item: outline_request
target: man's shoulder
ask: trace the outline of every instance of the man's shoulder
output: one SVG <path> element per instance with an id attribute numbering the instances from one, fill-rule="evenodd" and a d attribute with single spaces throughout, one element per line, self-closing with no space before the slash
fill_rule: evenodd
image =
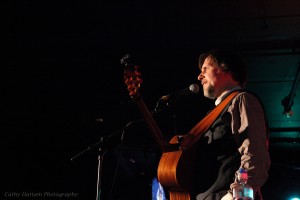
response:
<path id="1" fill-rule="evenodd" d="M 239 92 L 236 96 L 236 98 L 244 98 L 242 97 L 247 98 L 257 98 L 255 99 L 260 100 L 259 96 L 253 92 L 248 90 L 242 89 L 243 90 L 239 90 Z"/>
<path id="2" fill-rule="evenodd" d="M 258 95 L 251 91 L 245 90 L 240 90 L 240 91 L 235 97 L 233 101 L 238 101 L 249 102 L 253 102 L 253 103 L 255 102 L 263 106 L 263 102 L 261 100 Z"/>

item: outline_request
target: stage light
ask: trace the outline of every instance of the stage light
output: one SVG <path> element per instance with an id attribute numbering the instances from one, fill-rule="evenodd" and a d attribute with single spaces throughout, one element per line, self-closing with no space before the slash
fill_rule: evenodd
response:
<path id="1" fill-rule="evenodd" d="M 292 86 L 291 90 L 288 96 L 284 97 L 281 102 L 284 108 L 283 114 L 287 117 L 289 118 L 289 117 L 293 116 L 294 112 L 292 111 L 292 107 L 294 103 L 294 99 L 296 95 L 297 84 L 299 83 L 300 77 L 300 62 L 296 73 L 295 79 Z"/>
<path id="2" fill-rule="evenodd" d="M 293 198 L 289 198 L 289 200 L 300 200 L 300 198 L 296 197 L 291 197 Z"/>
<path id="3" fill-rule="evenodd" d="M 166 197 L 163 187 L 162 187 L 157 178 L 153 178 L 152 183 L 152 200 L 167 200 Z"/>
<path id="4" fill-rule="evenodd" d="M 293 99 L 295 95 L 292 98 L 291 95 L 287 96 L 281 101 L 282 106 L 283 104 L 284 109 L 283 114 L 288 117 L 290 117 L 294 114 L 292 110 L 292 106 L 294 103 Z"/>

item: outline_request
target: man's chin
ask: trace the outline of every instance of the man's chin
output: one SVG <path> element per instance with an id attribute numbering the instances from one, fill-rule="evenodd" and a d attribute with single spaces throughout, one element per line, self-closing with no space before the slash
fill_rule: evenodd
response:
<path id="1" fill-rule="evenodd" d="M 207 92 L 204 92 L 204 96 L 208 98 L 213 100 L 214 98 L 215 100 L 215 95 Z"/>

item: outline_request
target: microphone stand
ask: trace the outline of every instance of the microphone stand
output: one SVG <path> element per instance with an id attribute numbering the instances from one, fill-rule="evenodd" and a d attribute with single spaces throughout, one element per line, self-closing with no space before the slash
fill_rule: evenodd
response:
<path id="1" fill-rule="evenodd" d="M 142 121 L 141 120 L 142 119 L 136 120 L 135 120 L 128 123 L 122 128 L 105 137 L 101 137 L 101 139 L 97 142 L 89 146 L 85 149 L 74 156 L 69 160 L 73 161 L 87 152 L 92 150 L 97 146 L 102 144 L 102 147 L 99 148 L 98 162 L 97 175 L 97 187 L 96 200 L 100 200 L 101 196 L 102 178 L 103 164 L 104 156 L 107 151 L 107 148 L 105 148 L 105 145 L 103 145 L 105 141 L 108 141 L 114 136 L 121 133 L 121 140 L 123 140 L 123 136 L 127 127 L 134 123 Z"/>
<path id="2" fill-rule="evenodd" d="M 167 103 L 167 106 L 171 108 L 170 111 L 171 109 L 171 114 L 173 125 L 173 134 L 177 135 L 177 121 L 176 117 L 177 119 L 175 107 L 176 102 L 175 102 L 176 100 L 174 99 L 172 100 L 171 101 Z"/>
<path id="3" fill-rule="evenodd" d="M 164 99 L 163 97 L 161 98 L 157 101 L 156 106 L 154 110 L 153 115 L 155 115 L 159 113 L 162 109 L 162 107 L 168 107 L 173 109 L 169 109 L 171 110 L 171 114 L 173 125 L 173 133 L 176 134 L 177 134 L 177 130 L 176 117 L 175 107 L 176 101 L 175 103 L 176 99 L 177 98 L 168 99 Z"/>
<path id="4" fill-rule="evenodd" d="M 96 200 L 100 200 L 101 198 L 101 184 L 102 178 L 101 180 L 102 174 L 102 170 L 103 172 L 102 168 L 103 162 L 102 162 L 104 158 L 104 156 L 107 150 L 106 149 L 104 150 L 101 148 L 99 148 L 98 163 L 98 167 L 97 182 L 97 187 Z"/>
<path id="5" fill-rule="evenodd" d="M 104 156 L 107 151 L 107 148 L 100 147 L 98 151 L 99 151 L 98 158 L 97 176 L 97 186 L 96 200 L 100 200 L 101 198 L 102 178 L 103 164 Z M 96 147 L 97 146 L 103 143 L 104 139 L 105 141 L 104 137 L 100 137 L 102 138 L 97 142 L 89 146 L 85 149 L 76 155 L 71 158 L 71 161 L 73 161 L 77 158 L 89 151 L 90 151 Z M 115 132 L 109 136 L 107 137 L 109 138 L 111 138 L 109 137 L 115 135 L 120 132 L 118 131 Z M 102 146 L 104 146 L 103 144 Z"/>
<path id="6" fill-rule="evenodd" d="M 91 145 L 71 158 L 70 160 L 73 161 L 81 156 L 86 153 L 92 150 L 97 146 L 100 145 L 98 157 L 97 179 L 97 187 L 96 200 L 100 200 L 101 196 L 102 178 L 103 165 L 104 157 L 107 151 L 107 149 L 104 144 L 105 142 L 110 140 L 112 138 L 118 134 L 121 134 L 121 141 L 123 141 L 124 137 L 123 138 L 126 128 L 135 123 L 141 122 L 145 120 L 143 119 L 139 119 L 137 120 L 133 120 L 128 123 L 122 128 L 117 130 L 111 134 L 105 137 L 104 136 L 100 138 L 100 140 L 95 143 Z M 155 108 L 153 112 L 151 112 L 153 116 L 154 116 L 159 113 L 162 109 L 161 110 L 162 99 L 159 99 Z M 169 106 L 169 103 L 164 102 L 166 106 Z M 174 128 L 176 131 L 176 124 L 174 124 Z M 177 118 L 175 117 L 177 116 L 173 115 L 173 119 Z M 172 103 L 174 104 L 173 100 Z"/>

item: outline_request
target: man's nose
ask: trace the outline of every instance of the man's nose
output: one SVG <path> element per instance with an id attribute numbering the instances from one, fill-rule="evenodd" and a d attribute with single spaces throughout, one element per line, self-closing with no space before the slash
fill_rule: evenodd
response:
<path id="1" fill-rule="evenodd" d="M 201 81 L 204 77 L 201 72 L 198 76 L 198 80 Z"/>

